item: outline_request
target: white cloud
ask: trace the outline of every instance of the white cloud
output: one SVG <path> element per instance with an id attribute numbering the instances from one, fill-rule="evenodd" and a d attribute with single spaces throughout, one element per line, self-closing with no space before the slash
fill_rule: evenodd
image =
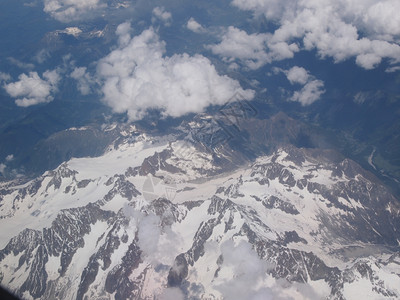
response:
<path id="1" fill-rule="evenodd" d="M 390 73 L 400 71 L 400 66 L 392 66 L 394 67 L 387 68 L 386 71 L 388 73 Z"/>
<path id="2" fill-rule="evenodd" d="M 171 25 L 172 18 L 172 14 L 170 12 L 166 11 L 164 7 L 155 7 L 152 12 L 153 13 L 152 22 L 155 23 L 157 19 L 158 20 L 162 21 L 164 24 L 164 25 L 169 26 Z"/>
<path id="3" fill-rule="evenodd" d="M 267 33 L 257 33 L 249 34 L 246 32 L 237 28 L 230 26 L 223 35 L 219 44 L 207 45 L 206 48 L 210 49 L 213 53 L 222 56 L 225 61 L 233 62 L 235 60 L 239 60 L 249 68 L 252 69 L 256 69 L 261 67 L 266 64 L 277 60 L 281 60 L 293 57 L 295 52 L 299 51 L 298 46 L 292 43 L 290 45 L 283 41 L 271 42 L 271 35 Z"/>
<path id="4" fill-rule="evenodd" d="M 14 155 L 12 154 L 6 156 L 6 161 L 9 162 L 13 160 L 14 159 Z"/>
<path id="5" fill-rule="evenodd" d="M 288 80 L 293 84 L 293 83 L 306 84 L 309 79 L 309 76 L 308 71 L 301 67 L 295 66 L 293 67 L 287 71 L 286 75 Z"/>
<path id="6" fill-rule="evenodd" d="M 277 295 L 272 289 L 262 285 L 263 280 L 267 277 L 267 272 L 271 266 L 259 258 L 257 254 L 248 242 L 242 241 L 236 246 L 233 241 L 230 240 L 221 245 L 221 253 L 223 257 L 223 263 L 219 272 L 219 276 L 214 281 L 214 288 L 222 294 L 224 299 L 236 300 L 249 299 L 274 299 Z"/>
<path id="7" fill-rule="evenodd" d="M 43 49 L 41 50 L 34 56 L 34 60 L 41 64 L 42 63 L 46 61 L 50 56 L 50 54 L 48 50 L 47 49 Z"/>
<path id="8" fill-rule="evenodd" d="M 87 95 L 91 93 L 92 89 L 92 85 L 94 84 L 94 80 L 87 71 L 86 67 L 76 67 L 70 75 L 71 77 L 77 81 L 77 86 L 82 95 Z"/>
<path id="9" fill-rule="evenodd" d="M 320 57 L 331 57 L 338 62 L 354 57 L 358 65 L 366 69 L 374 68 L 384 59 L 388 59 L 392 63 L 400 62 L 400 47 L 399 43 L 400 27 L 400 2 L 396 0 L 388 0 L 384 1 L 374 0 L 359 1 L 355 0 L 321 0 L 317 1 L 291 0 L 233 0 L 233 4 L 241 9 L 253 11 L 255 15 L 264 14 L 268 21 L 274 22 L 278 27 L 272 35 L 270 42 L 290 44 L 294 42 L 301 42 L 304 50 L 316 50 Z"/>
<path id="10" fill-rule="evenodd" d="M 12 161 L 13 159 L 14 161 L 14 157 L 11 153 L 10 155 L 7 155 L 5 159 L 5 163 L 0 163 L 0 174 L 4 174 L 5 170 L 8 169 L 7 164 L 8 163 Z"/>
<path id="11" fill-rule="evenodd" d="M 160 225 L 160 218 L 155 215 L 149 215 L 142 218 L 138 226 L 138 243 L 141 249 L 146 256 L 151 257 L 156 254 L 157 254 L 158 250 L 158 246 L 159 240 L 161 234 Z"/>
<path id="12" fill-rule="evenodd" d="M 141 119 L 149 109 L 159 109 L 166 116 L 178 117 L 191 112 L 195 113 L 202 112 L 208 105 L 221 105 L 232 99 L 244 99 L 251 100 L 254 96 L 254 91 L 242 89 L 238 81 L 232 79 L 225 75 L 219 75 L 209 59 L 201 55 L 176 54 L 170 57 L 165 56 L 165 42 L 159 40 L 157 33 L 151 28 L 132 38 L 130 34 L 130 23 L 124 23 L 118 26 L 116 33 L 119 37 L 119 47 L 98 62 L 97 76 L 102 85 L 103 101 L 111 107 L 115 112 L 122 113 L 126 112 L 131 120 Z"/>
<path id="13" fill-rule="evenodd" d="M 205 28 L 192 17 L 188 20 L 186 27 L 187 26 L 188 29 L 196 33 L 201 33 L 206 31 Z"/>
<path id="14" fill-rule="evenodd" d="M 248 10 L 253 11 L 255 15 L 265 14 L 266 18 L 274 20 L 281 18 L 286 6 L 292 6 L 295 1 L 287 0 L 232 0 L 232 4 L 243 10 Z"/>
<path id="15" fill-rule="evenodd" d="M 298 91 L 294 92 L 290 100 L 300 102 L 304 106 L 309 105 L 320 99 L 321 95 L 325 93 L 323 81 L 317 80 L 314 76 L 310 75 L 308 71 L 301 67 L 295 66 L 288 70 L 283 70 L 276 67 L 276 72 L 283 72 L 292 85 L 295 84 L 299 84 L 303 85 L 302 89 Z"/>
<path id="16" fill-rule="evenodd" d="M 269 51 L 272 60 L 277 61 L 292 58 L 294 57 L 294 54 L 300 50 L 297 44 L 293 43 L 289 44 L 285 42 L 275 42 L 271 39 L 268 43 Z"/>
<path id="17" fill-rule="evenodd" d="M 62 22 L 68 22 L 80 19 L 84 17 L 88 16 L 88 14 L 96 11 L 101 8 L 105 7 L 107 5 L 101 0 L 44 0 L 44 11 L 49 14 L 54 18 Z"/>
<path id="18" fill-rule="evenodd" d="M 178 246 L 182 244 L 182 240 L 170 227 L 165 225 L 162 227 L 160 217 L 152 213 L 146 214 L 142 211 L 137 210 L 131 206 L 125 205 L 123 208 L 123 212 L 126 217 L 131 220 L 131 230 L 136 231 L 137 229 L 138 240 L 138 244 L 143 252 L 143 258 L 154 266 L 161 264 L 172 266 L 176 257 L 182 249 Z"/>
<path id="19" fill-rule="evenodd" d="M 29 63 L 25 63 L 19 60 L 12 57 L 8 57 L 7 60 L 14 65 L 15 65 L 20 68 L 23 69 L 29 70 L 34 68 L 35 66 L 33 64 Z"/>
<path id="20" fill-rule="evenodd" d="M 244 31 L 234 27 L 230 26 L 227 31 L 222 37 L 221 43 L 207 46 L 213 53 L 222 56 L 225 60 L 230 61 L 237 59 L 242 61 L 251 69 L 256 69 L 270 61 L 269 57 L 265 51 L 268 34 L 248 34 Z"/>
<path id="21" fill-rule="evenodd" d="M 321 95 L 325 93 L 323 81 L 319 80 L 313 80 L 309 82 L 299 91 L 296 91 L 290 99 L 290 100 L 299 102 L 304 106 L 309 105 L 320 99 Z"/>
<path id="22" fill-rule="evenodd" d="M 0 72 L 0 82 L 5 81 L 5 82 L 11 80 L 11 76 L 7 73 Z"/>
<path id="23" fill-rule="evenodd" d="M 221 293 L 223 299 L 236 300 L 248 299 L 251 300 L 264 300 L 275 299 L 279 300 L 308 299 L 321 299 L 326 297 L 330 292 L 328 284 L 324 284 L 318 285 L 318 288 L 314 288 L 312 284 L 292 283 L 284 279 L 274 279 L 270 272 L 274 265 L 264 260 L 260 259 L 256 252 L 248 241 L 242 240 L 238 243 L 234 243 L 231 239 L 221 244 L 222 263 L 218 272 L 218 276 L 212 280 L 213 288 Z M 218 248 L 219 245 L 215 242 L 208 242 L 205 247 Z"/>
<path id="24" fill-rule="evenodd" d="M 364 12 L 362 22 L 367 28 L 370 31 L 389 37 L 396 36 L 400 36 L 400 2 L 396 0 L 387 0 L 385 1 L 372 1 L 370 6 L 366 6 L 364 9 L 365 13 Z"/>
<path id="25" fill-rule="evenodd" d="M 54 99 L 53 95 L 57 90 L 57 86 L 60 79 L 60 76 L 57 69 L 50 71 L 49 70 L 43 73 L 42 78 L 39 76 L 37 72 L 29 72 L 28 75 L 24 74 L 21 74 L 18 81 L 11 83 L 5 84 L 4 87 L 6 91 L 11 97 L 16 98 L 15 103 L 19 106 L 25 107 L 41 103 L 45 103 L 50 102 Z"/>
<path id="26" fill-rule="evenodd" d="M 382 57 L 376 54 L 372 53 L 368 53 L 366 54 L 361 54 L 356 57 L 356 63 L 360 66 L 366 69 L 373 69 L 382 62 Z"/>

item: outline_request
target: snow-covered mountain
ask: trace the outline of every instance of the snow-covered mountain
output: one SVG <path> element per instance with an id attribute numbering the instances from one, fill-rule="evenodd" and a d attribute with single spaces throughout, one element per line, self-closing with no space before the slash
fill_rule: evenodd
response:
<path id="1" fill-rule="evenodd" d="M 103 129 L 118 131 L 113 142 L 105 153 L 98 157 L 72 159 L 28 182 L 18 180 L 0 183 L 0 283 L 24 299 L 332 299 L 400 299 L 400 203 L 375 176 L 333 150 L 317 148 L 325 143 L 318 133 L 281 113 L 266 120 L 252 118 L 236 124 L 206 115 L 199 115 L 165 135 L 151 134 L 134 126 L 120 125 Z"/>

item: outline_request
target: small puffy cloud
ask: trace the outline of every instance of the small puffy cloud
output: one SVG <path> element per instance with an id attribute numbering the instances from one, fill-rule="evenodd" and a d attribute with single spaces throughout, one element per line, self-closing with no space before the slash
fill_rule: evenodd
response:
<path id="1" fill-rule="evenodd" d="M 171 25 L 172 18 L 172 14 L 170 12 L 166 11 L 164 7 L 155 7 L 152 12 L 153 13 L 152 22 L 155 23 L 157 19 L 164 23 L 164 25 L 169 26 Z"/>
<path id="2" fill-rule="evenodd" d="M 13 160 L 14 160 L 14 155 L 12 154 L 6 156 L 6 161 L 9 162 Z"/>
<path id="3" fill-rule="evenodd" d="M 107 5 L 101 0 L 44 0 L 44 11 L 49 14 L 54 18 L 59 21 L 64 22 L 68 22 L 78 20 L 89 15 L 89 14 L 94 12 Z"/>
<path id="4" fill-rule="evenodd" d="M 278 45 L 282 42 L 290 46 L 293 42 L 300 43 L 301 48 L 310 51 L 315 50 L 321 58 L 332 57 L 336 63 L 354 57 L 358 65 L 366 69 L 371 69 L 380 64 L 384 58 L 393 64 L 400 62 L 400 47 L 399 43 L 400 27 L 400 16 L 398 12 L 400 8 L 400 2 L 396 0 L 387 0 L 383 1 L 377 0 L 362 1 L 346 0 L 323 0 L 319 1 L 285 0 L 233 0 L 232 4 L 243 10 L 253 11 L 258 16 L 263 14 L 268 21 L 272 21 L 278 28 L 273 32 L 269 42 Z"/>
<path id="5" fill-rule="evenodd" d="M 295 53 L 299 51 L 300 50 L 297 44 L 293 43 L 289 44 L 285 42 L 275 42 L 270 40 L 268 43 L 269 51 L 272 60 L 277 61 L 293 58 Z"/>
<path id="6" fill-rule="evenodd" d="M 0 163 L 0 174 L 3 174 L 4 175 L 5 170 L 8 169 L 7 171 L 9 171 L 8 166 L 7 168 L 7 163 L 12 162 L 10 161 L 14 160 L 14 156 L 11 154 L 9 155 L 7 155 L 5 159 L 5 163 Z"/>
<path id="7" fill-rule="evenodd" d="M 98 62 L 96 74 L 98 80 L 102 85 L 103 101 L 118 113 L 126 112 L 131 120 L 137 120 L 143 118 L 149 109 L 159 109 L 164 116 L 178 117 L 188 113 L 197 113 L 201 112 L 210 105 L 221 105 L 231 100 L 245 99 L 249 100 L 254 97 L 254 90 L 243 90 L 238 82 L 225 75 L 219 75 L 210 60 L 201 55 L 176 54 L 170 57 L 165 57 L 165 42 L 161 41 L 155 31 L 151 28 L 144 31 L 139 35 L 131 38 L 129 22 L 119 25 L 116 32 L 119 37 L 119 47 Z"/>
<path id="8" fill-rule="evenodd" d="M 19 106 L 26 107 L 37 104 L 50 102 L 54 99 L 53 94 L 57 91 L 57 87 L 60 79 L 60 76 L 57 70 L 48 71 L 43 73 L 42 78 L 39 76 L 37 72 L 29 72 L 28 75 L 24 74 L 21 74 L 18 81 L 10 83 L 4 85 L 5 90 L 11 97 L 16 98 L 15 103 Z"/>
<path id="9" fill-rule="evenodd" d="M 319 80 L 313 80 L 309 82 L 299 91 L 296 91 L 290 99 L 290 100 L 299 102 L 304 106 L 309 105 L 320 99 L 321 95 L 325 93 L 323 81 Z"/>
<path id="10" fill-rule="evenodd" d="M 196 33 L 201 33 L 206 31 L 204 27 L 200 24 L 192 17 L 188 20 L 186 27 L 190 30 Z"/>
<path id="11" fill-rule="evenodd" d="M 221 56 L 228 61 L 234 61 L 236 58 L 242 61 L 251 69 L 256 69 L 270 61 L 270 58 L 265 51 L 268 34 L 248 34 L 244 31 L 234 27 L 230 26 L 227 31 L 222 37 L 221 43 L 207 46 L 213 53 Z"/>
<path id="12" fill-rule="evenodd" d="M 233 241 L 230 240 L 221 245 L 221 253 L 223 258 L 223 262 L 218 278 L 214 280 L 214 288 L 220 292 L 224 299 L 236 300 L 249 299 L 276 299 L 277 294 L 271 289 L 260 284 L 264 279 L 270 267 L 265 261 L 261 260 L 248 242 L 242 241 L 236 246 Z"/>
<path id="13" fill-rule="evenodd" d="M 315 79 L 315 77 L 309 74 L 307 70 L 301 67 L 295 66 L 288 70 L 284 70 L 278 69 L 276 70 L 283 72 L 292 85 L 295 84 L 300 84 L 304 87 L 299 91 L 294 92 L 290 100 L 300 102 L 304 106 L 309 105 L 320 99 L 321 95 L 325 93 L 323 81 Z"/>
<path id="14" fill-rule="evenodd" d="M 356 57 L 356 63 L 363 68 L 368 70 L 373 69 L 382 62 L 382 57 L 373 53 L 368 53 L 366 54 L 361 54 Z"/>
<path id="15" fill-rule="evenodd" d="M 293 57 L 295 52 L 299 51 L 297 44 L 288 44 L 282 41 L 276 42 L 271 42 L 271 35 L 266 33 L 257 33 L 249 34 L 246 32 L 237 28 L 230 26 L 223 35 L 220 43 L 206 46 L 209 49 L 215 54 L 222 56 L 225 61 L 232 62 L 235 60 L 239 60 L 250 69 L 257 69 L 268 63 Z"/>
<path id="16" fill-rule="evenodd" d="M 306 84 L 309 79 L 309 76 L 308 71 L 301 67 L 295 66 L 293 67 L 287 71 L 286 75 L 288 80 L 293 84 L 293 83 Z"/>
<path id="17" fill-rule="evenodd" d="M 11 80 L 11 76 L 7 73 L 0 72 L 0 82 L 4 82 L 2 81 L 6 82 Z"/>
<path id="18" fill-rule="evenodd" d="M 94 80 L 93 79 L 87 71 L 86 67 L 77 67 L 71 72 L 70 76 L 77 81 L 77 85 L 78 89 L 82 95 L 87 95 L 91 93 L 93 84 L 94 84 Z"/>

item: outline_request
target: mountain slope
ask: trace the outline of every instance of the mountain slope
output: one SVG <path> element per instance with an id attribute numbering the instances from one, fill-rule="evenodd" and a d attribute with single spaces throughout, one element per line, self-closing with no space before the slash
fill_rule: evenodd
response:
<path id="1" fill-rule="evenodd" d="M 25 299 L 149 299 L 167 297 L 190 299 L 322 299 L 359 299 L 362 293 L 370 299 L 400 298 L 400 202 L 371 174 L 352 161 L 331 150 L 293 147 L 299 136 L 308 136 L 309 146 L 321 139 L 282 114 L 265 121 L 252 119 L 241 127 L 241 133 L 229 140 L 211 141 L 230 129 L 215 126 L 211 117 L 199 116 L 190 122 L 185 122 L 170 135 L 152 136 L 133 128 L 124 134 L 100 157 L 73 159 L 27 183 L 13 182 L 2 183 L 0 201 L 0 223 L 2 227 L 0 243 L 0 283 Z M 292 129 L 280 134 L 282 119 Z M 239 148 L 239 141 L 247 141 L 246 147 Z"/>

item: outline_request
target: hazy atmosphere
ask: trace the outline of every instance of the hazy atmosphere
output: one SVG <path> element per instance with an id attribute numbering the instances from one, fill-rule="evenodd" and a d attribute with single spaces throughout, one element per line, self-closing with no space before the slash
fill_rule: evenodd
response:
<path id="1" fill-rule="evenodd" d="M 0 285 L 20 299 L 358 299 L 400 299 L 400 2 L 396 0 L 167 0 L 163 1 L 121 0 L 2 0 L 0 8 Z"/>

